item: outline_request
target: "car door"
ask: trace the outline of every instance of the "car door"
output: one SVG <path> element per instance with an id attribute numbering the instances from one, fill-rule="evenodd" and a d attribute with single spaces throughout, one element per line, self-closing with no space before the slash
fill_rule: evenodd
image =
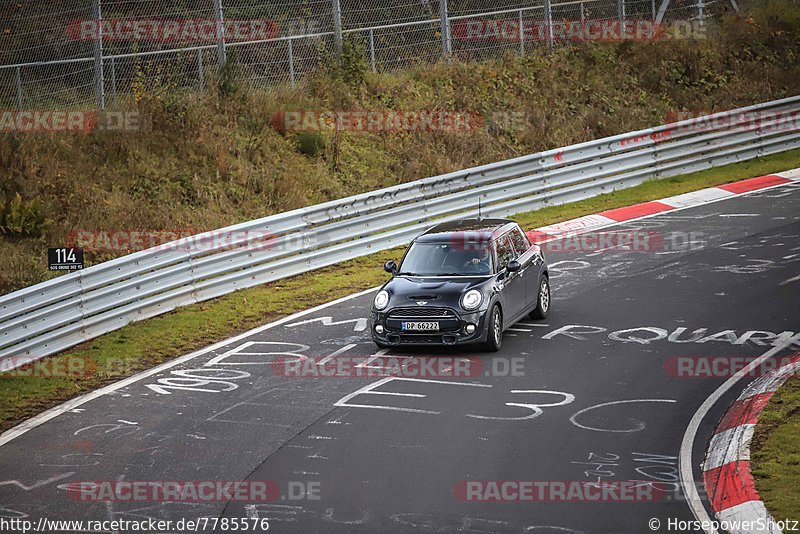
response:
<path id="1" fill-rule="evenodd" d="M 535 307 L 538 295 L 538 287 L 543 268 L 544 261 L 540 253 L 539 247 L 531 244 L 527 237 L 519 227 L 515 227 L 509 234 L 518 256 L 517 260 L 522 265 L 521 274 L 525 281 L 526 293 L 526 300 L 525 309 L 531 310 Z"/>
<path id="2" fill-rule="evenodd" d="M 505 304 L 504 317 L 504 325 L 509 326 L 515 321 L 524 310 L 526 302 L 526 289 L 524 277 L 520 271 L 511 273 L 507 273 L 501 282 L 503 289 L 504 300 Z M 503 272 L 508 262 L 518 258 L 508 232 L 499 237 L 496 241 L 496 245 L 498 272 Z"/>

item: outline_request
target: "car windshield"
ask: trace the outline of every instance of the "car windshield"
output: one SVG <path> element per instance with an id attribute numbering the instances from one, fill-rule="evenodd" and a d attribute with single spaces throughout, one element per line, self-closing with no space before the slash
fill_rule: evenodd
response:
<path id="1" fill-rule="evenodd" d="M 436 276 L 472 276 L 487 275 L 492 273 L 492 256 L 488 245 L 484 245 L 467 250 L 463 247 L 456 247 L 448 243 L 432 243 L 418 242 L 411 245 L 399 268 L 399 275 Z"/>

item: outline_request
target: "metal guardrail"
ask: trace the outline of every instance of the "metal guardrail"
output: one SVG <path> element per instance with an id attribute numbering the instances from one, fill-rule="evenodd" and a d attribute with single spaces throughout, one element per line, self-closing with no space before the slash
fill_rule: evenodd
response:
<path id="1" fill-rule="evenodd" d="M 432 223 L 474 216 L 480 203 L 485 216 L 506 216 L 547 206 L 576 201 L 659 178 L 683 174 L 800 147 L 800 130 L 793 123 L 772 120 L 763 112 L 788 111 L 800 113 L 800 95 L 713 115 L 700 125 L 696 119 L 628 133 L 437 176 L 254 220 L 131 254 L 41 283 L 0 297 L 0 359 L 13 356 L 36 359 L 50 355 L 131 323 L 225 294 L 405 244 Z M 760 116 L 750 127 L 732 123 L 731 118 L 748 112 Z M 228 239 L 218 251 L 195 245 L 218 239 L 222 232 Z"/>

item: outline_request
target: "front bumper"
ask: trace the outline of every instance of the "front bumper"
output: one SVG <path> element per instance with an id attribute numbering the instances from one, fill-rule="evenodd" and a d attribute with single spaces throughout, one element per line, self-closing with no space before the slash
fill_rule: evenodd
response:
<path id="1" fill-rule="evenodd" d="M 377 343 L 392 346 L 432 345 L 457 345 L 486 342 L 488 335 L 486 315 L 488 310 L 484 309 L 469 313 L 465 313 L 458 310 L 448 308 L 451 317 L 444 319 L 430 319 L 423 316 L 415 317 L 405 316 L 401 319 L 396 316 L 397 307 L 379 312 L 373 309 L 370 318 L 370 329 L 373 340 Z M 402 330 L 400 323 L 404 321 L 428 321 L 435 320 L 440 323 L 440 329 L 436 331 L 420 331 L 411 332 Z M 468 324 L 476 325 L 475 331 L 469 335 L 465 329 Z M 380 324 L 385 331 L 380 335 L 374 328 Z"/>

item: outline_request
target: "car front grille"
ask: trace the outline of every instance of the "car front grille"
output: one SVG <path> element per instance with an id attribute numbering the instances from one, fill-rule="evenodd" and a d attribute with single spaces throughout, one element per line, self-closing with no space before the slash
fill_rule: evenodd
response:
<path id="1" fill-rule="evenodd" d="M 442 335 L 405 335 L 400 337 L 400 344 L 442 344 Z"/>
<path id="2" fill-rule="evenodd" d="M 456 318 L 456 314 L 452 310 L 445 308 L 433 308 L 412 307 L 408 308 L 398 308 L 393 310 L 389 313 L 388 317 L 392 319 L 430 319 L 435 318 L 452 319 Z"/>

